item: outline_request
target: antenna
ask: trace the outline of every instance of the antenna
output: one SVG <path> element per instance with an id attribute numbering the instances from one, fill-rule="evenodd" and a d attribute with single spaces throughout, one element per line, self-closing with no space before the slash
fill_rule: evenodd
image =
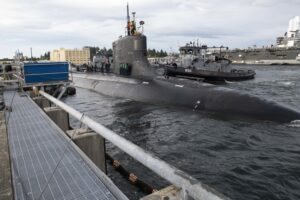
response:
<path id="1" fill-rule="evenodd" d="M 127 1 L 127 34 L 129 37 L 130 33 L 130 20 L 129 9 L 129 5 Z"/>
<path id="2" fill-rule="evenodd" d="M 33 61 L 32 51 L 32 47 L 30 47 L 31 57 L 31 61 Z"/>

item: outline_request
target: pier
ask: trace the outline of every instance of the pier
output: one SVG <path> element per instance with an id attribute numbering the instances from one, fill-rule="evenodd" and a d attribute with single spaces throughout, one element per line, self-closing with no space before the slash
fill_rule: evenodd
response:
<path id="1" fill-rule="evenodd" d="M 74 148 L 74 143 L 64 135 L 64 132 L 54 123 L 50 119 L 34 102 L 28 95 L 14 91 L 12 92 L 5 92 L 4 95 L 6 105 L 11 105 L 11 112 L 6 113 L 7 128 L 8 130 L 13 183 L 15 199 L 120 199 L 128 199 L 111 183 L 109 183 L 113 189 L 106 186 L 108 180 L 102 180 L 89 164 L 90 163 L 83 159 L 80 154 L 78 148 Z"/>

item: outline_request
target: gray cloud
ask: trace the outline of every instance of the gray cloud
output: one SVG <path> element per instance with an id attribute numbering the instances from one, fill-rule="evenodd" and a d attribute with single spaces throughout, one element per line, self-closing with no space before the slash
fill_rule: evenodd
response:
<path id="1" fill-rule="evenodd" d="M 141 1 L 130 0 L 131 11 L 137 11 L 137 20 L 145 20 L 145 33 L 148 37 L 148 47 L 169 50 L 177 50 L 179 44 L 184 44 L 189 41 L 198 39 L 202 43 L 206 43 L 210 45 L 226 45 L 232 48 L 237 47 L 246 47 L 254 44 L 263 45 L 274 43 L 276 37 L 284 34 L 288 25 L 288 20 L 296 15 L 300 15 L 300 0 L 234 0 L 230 1 L 218 0 L 145 0 Z M 46 51 L 61 47 L 72 48 L 79 48 L 85 45 L 111 47 L 111 43 L 120 35 L 125 35 L 126 1 L 122 0 L 113 0 L 109 1 L 99 0 L 28 0 L 24 1 L 18 0 L 11 0 L 6 2 L 1 2 L 0 23 L 0 57 L 12 57 L 15 50 L 19 49 L 25 53 L 29 54 L 29 50 L 32 46 L 36 56 Z"/>

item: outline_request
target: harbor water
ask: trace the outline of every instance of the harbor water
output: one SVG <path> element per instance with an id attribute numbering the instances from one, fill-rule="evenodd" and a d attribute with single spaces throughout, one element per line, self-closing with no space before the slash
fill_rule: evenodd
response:
<path id="1" fill-rule="evenodd" d="M 75 96 L 65 98 L 64 101 L 78 110 L 85 113 L 114 131 L 180 169 L 188 173 L 197 179 L 233 199 L 247 199 L 251 200 L 260 199 L 283 199 L 287 200 L 300 199 L 300 121 L 285 124 L 228 117 L 224 116 L 220 117 L 212 114 L 195 112 L 191 109 L 152 105 L 133 101 L 128 99 L 119 99 L 106 96 L 84 89 L 78 88 Z M 223 87 L 244 91 L 270 100 L 274 100 L 300 110 L 300 66 L 280 66 L 238 66 L 243 68 L 250 67 L 255 70 L 257 74 L 255 79 L 241 82 L 229 82 Z M 158 177 L 115 147 L 107 143 L 108 153 L 120 162 L 124 167 L 155 188 L 159 189 L 169 185 Z M 130 199 L 137 199 L 144 194 L 135 188 L 109 167 L 108 169 L 109 175 Z M 76 127 L 81 126 L 77 121 L 71 119 L 71 126 Z"/>

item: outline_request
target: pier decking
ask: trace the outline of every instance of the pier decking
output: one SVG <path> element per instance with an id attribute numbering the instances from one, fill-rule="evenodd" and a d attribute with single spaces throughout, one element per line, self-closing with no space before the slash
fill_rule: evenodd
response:
<path id="1" fill-rule="evenodd" d="M 6 91 L 4 95 L 6 105 L 11 107 L 12 111 L 6 113 L 6 117 L 12 172 L 15 199 L 102 199 L 117 199 L 90 167 L 82 158 L 72 145 L 70 145 L 71 141 L 65 138 L 62 134 L 63 133 L 47 116 L 27 95 L 12 91 Z"/>

